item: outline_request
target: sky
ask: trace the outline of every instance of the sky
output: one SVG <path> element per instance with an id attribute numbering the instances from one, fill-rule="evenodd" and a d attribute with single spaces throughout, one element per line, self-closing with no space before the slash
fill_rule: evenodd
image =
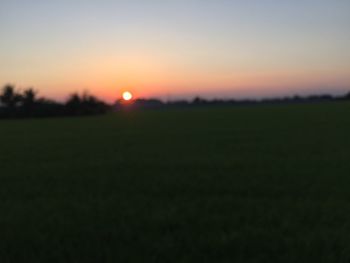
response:
<path id="1" fill-rule="evenodd" d="M 40 91 L 40 95 L 60 100 L 74 92 L 88 91 L 108 101 L 115 101 L 123 90 L 130 90 L 137 97 L 156 97 L 167 100 L 200 96 L 210 98 L 266 97 L 325 93 L 340 94 L 350 90 L 350 0 L 344 0 L 190 0 L 4 0 L 0 0 L 0 85 L 11 83 L 20 88 L 33 87 Z"/>

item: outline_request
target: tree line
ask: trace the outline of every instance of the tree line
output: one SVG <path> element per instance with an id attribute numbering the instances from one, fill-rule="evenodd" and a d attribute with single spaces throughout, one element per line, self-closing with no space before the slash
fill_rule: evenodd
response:
<path id="1" fill-rule="evenodd" d="M 247 105 L 276 104 L 290 104 L 313 103 L 323 102 L 344 101 L 350 101 L 350 92 L 346 94 L 339 96 L 334 96 L 326 94 L 321 95 L 299 96 L 298 95 L 287 97 L 281 97 L 257 99 L 208 99 L 197 97 L 190 101 L 186 100 L 179 100 L 164 102 L 160 100 L 156 99 L 137 99 L 129 104 L 125 104 L 122 99 L 116 102 L 116 109 L 121 109 L 125 108 L 132 109 L 143 109 L 150 108 L 154 109 L 173 108 L 181 108 L 209 106 L 224 106 Z"/>
<path id="2" fill-rule="evenodd" d="M 67 100 L 62 103 L 42 97 L 38 97 L 38 92 L 32 88 L 28 88 L 21 91 L 17 89 L 12 85 L 5 85 L 0 92 L 0 118 L 19 118 L 42 117 L 69 116 L 93 115 L 106 113 L 111 108 L 106 103 L 87 93 L 80 94 L 76 93 L 71 94 Z"/>
<path id="3" fill-rule="evenodd" d="M 24 118 L 43 117 L 76 116 L 92 115 L 103 114 L 113 110 L 128 109 L 145 109 L 150 108 L 154 109 L 175 108 L 210 106 L 250 105 L 261 104 L 287 104 L 337 101 L 346 100 L 350 101 L 350 92 L 341 96 L 324 95 L 296 96 L 282 98 L 258 99 L 245 99 L 241 100 L 231 99 L 216 99 L 208 100 L 203 98 L 197 97 L 190 101 L 184 100 L 170 101 L 166 102 L 156 99 L 136 99 L 129 103 L 125 103 L 123 100 L 119 100 L 112 106 L 95 97 L 86 92 L 82 94 L 75 93 L 71 94 L 65 102 L 59 102 L 42 97 L 38 97 L 38 92 L 32 88 L 28 88 L 21 91 L 17 89 L 12 85 L 5 85 L 0 92 L 0 118 Z"/>

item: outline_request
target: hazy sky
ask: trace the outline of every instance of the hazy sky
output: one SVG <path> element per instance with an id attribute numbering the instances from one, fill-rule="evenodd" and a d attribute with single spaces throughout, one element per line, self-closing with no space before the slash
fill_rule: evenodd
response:
<path id="1" fill-rule="evenodd" d="M 169 98 L 190 97 L 197 95 L 216 97 L 268 96 L 298 93 L 339 92 L 350 90 L 350 0 L 344 0 L 150 0 L 0 0 L 0 84 L 13 83 L 20 87 L 34 86 L 45 96 L 61 98 L 74 91 L 88 90 L 92 93 L 111 101 L 119 96 L 120 91 L 128 89 L 134 92 L 136 96 Z"/>

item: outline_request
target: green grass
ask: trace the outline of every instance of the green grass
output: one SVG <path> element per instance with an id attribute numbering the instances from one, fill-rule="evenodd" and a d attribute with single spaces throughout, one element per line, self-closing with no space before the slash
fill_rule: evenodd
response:
<path id="1" fill-rule="evenodd" d="M 51 262 L 286 262 L 350 262 L 350 103 L 328 103 L 326 104 L 263 106 L 135 112 L 126 112 L 100 117 L 0 121 L 0 262 Z"/>

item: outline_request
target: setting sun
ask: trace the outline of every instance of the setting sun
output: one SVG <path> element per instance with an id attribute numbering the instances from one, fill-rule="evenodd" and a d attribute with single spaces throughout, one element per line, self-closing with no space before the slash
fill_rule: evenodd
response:
<path id="1" fill-rule="evenodd" d="M 127 91 L 125 92 L 123 92 L 122 97 L 125 101 L 130 101 L 133 97 L 132 93 Z"/>

